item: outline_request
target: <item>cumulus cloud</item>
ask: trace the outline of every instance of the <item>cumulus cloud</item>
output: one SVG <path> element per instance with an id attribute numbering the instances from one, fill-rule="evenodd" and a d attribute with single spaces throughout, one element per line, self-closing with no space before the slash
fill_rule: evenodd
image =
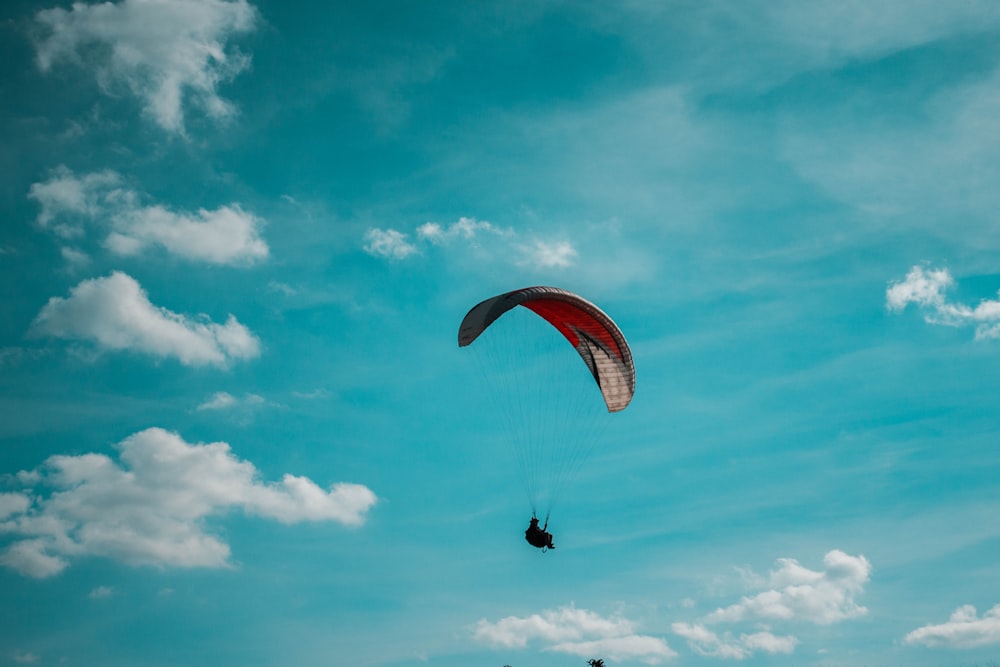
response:
<path id="1" fill-rule="evenodd" d="M 114 219 L 115 227 L 104 243 L 111 251 L 121 255 L 136 255 L 151 246 L 160 246 L 172 253 L 190 259 L 215 264 L 231 264 L 254 261 L 268 257 L 268 246 L 259 237 L 260 220 L 237 205 L 210 210 L 200 209 L 195 213 L 178 213 L 159 206 L 151 206 L 122 211 Z"/>
<path id="2" fill-rule="evenodd" d="M 270 249 L 260 235 L 262 221 L 235 203 L 212 210 L 200 209 L 195 212 L 174 211 L 162 205 L 141 203 L 144 198 L 140 193 L 125 186 L 122 176 L 112 171 L 102 171 L 78 176 L 63 165 L 52 172 L 48 180 L 32 184 L 28 196 L 41 206 L 36 222 L 43 228 L 50 230 L 66 241 L 73 241 L 84 237 L 88 227 L 96 227 L 105 233 L 104 246 L 117 255 L 134 256 L 156 246 L 188 260 L 225 265 L 246 265 L 267 258 Z M 80 251 L 69 249 L 78 255 Z"/>
<path id="3" fill-rule="evenodd" d="M 742 660 L 759 653 L 792 654 L 801 641 L 792 634 L 778 634 L 772 631 L 771 624 L 811 623 L 817 625 L 827 625 L 863 616 L 868 610 L 857 603 L 856 597 L 862 593 L 871 573 L 871 564 L 863 555 L 853 556 L 839 550 L 831 550 L 824 557 L 822 570 L 811 570 L 792 558 L 778 558 L 776 567 L 763 576 L 741 569 L 741 577 L 746 587 L 757 592 L 743 596 L 739 602 L 715 610 L 696 622 L 674 622 L 671 631 L 686 639 L 692 650 L 701 655 L 723 659 Z M 711 627 L 718 624 L 745 624 L 745 631 L 717 630 Z"/>
<path id="4" fill-rule="evenodd" d="M 153 304 L 137 281 L 120 271 L 106 277 L 85 280 L 72 289 L 68 298 L 52 297 L 32 323 L 32 334 L 66 339 L 91 341 L 100 348 L 112 350 L 130 350 L 159 357 L 175 357 L 184 365 L 195 366 L 210 365 L 225 366 L 234 360 L 252 358 L 259 355 L 259 340 L 231 314 L 224 325 L 178 314 Z"/>
<path id="5" fill-rule="evenodd" d="M 262 482 L 254 465 L 235 456 L 226 442 L 190 444 L 177 434 L 153 427 L 128 437 L 117 445 L 119 461 L 102 454 L 50 457 L 41 468 L 18 475 L 20 481 L 38 488 L 31 490 L 32 505 L 0 521 L 0 535 L 10 535 L 16 540 L 0 554 L 0 563 L 30 577 L 45 578 L 63 571 L 76 556 L 103 556 L 130 564 L 169 567 L 226 567 L 231 551 L 221 537 L 206 532 L 206 520 L 235 510 L 289 524 L 307 521 L 331 521 L 352 526 L 361 525 L 378 498 L 364 485 L 341 482 L 325 490 L 308 478 L 285 474 L 280 482 Z"/>
<path id="6" fill-rule="evenodd" d="M 918 265 L 911 269 L 904 280 L 891 283 L 886 292 L 886 302 L 888 310 L 896 312 L 904 310 L 909 304 L 913 304 L 922 311 L 925 321 L 932 324 L 955 326 L 975 325 L 976 329 L 975 339 L 987 339 L 1000 338 L 1000 300 L 983 300 L 974 308 L 965 305 L 948 302 L 945 295 L 946 291 L 954 287 L 955 282 L 948 269 L 927 269 Z"/>
<path id="7" fill-rule="evenodd" d="M 217 119 L 232 115 L 236 109 L 216 92 L 219 84 L 234 77 L 249 65 L 249 58 L 226 46 L 227 41 L 236 34 L 251 31 L 257 21 L 257 11 L 244 0 L 124 0 L 119 3 L 74 3 L 70 9 L 56 8 L 39 11 L 35 18 L 44 33 L 37 45 L 37 65 L 44 72 L 62 61 L 93 70 L 101 89 L 111 93 L 123 87 L 139 98 L 147 115 L 164 130 L 183 134 L 185 108 L 190 103 L 197 105 L 209 116 Z"/>
<path id="8" fill-rule="evenodd" d="M 930 647 L 971 648 L 993 644 L 1000 644 L 1000 603 L 984 613 L 982 617 L 977 617 L 977 610 L 971 605 L 965 605 L 956 609 L 946 623 L 935 625 L 928 625 L 917 629 L 907 634 L 904 641 L 909 644 L 918 644 Z"/>
<path id="9" fill-rule="evenodd" d="M 824 570 L 816 571 L 803 567 L 797 560 L 788 558 L 779 559 L 777 568 L 771 571 L 767 583 L 771 588 L 752 596 L 745 596 L 737 603 L 717 610 L 705 617 L 708 623 L 730 623 L 751 620 L 794 620 L 826 625 L 865 615 L 868 609 L 857 604 L 854 597 L 861 593 L 870 576 L 872 566 L 863 555 L 851 556 L 839 550 L 833 550 L 824 555 Z"/>
<path id="10" fill-rule="evenodd" d="M 636 634 L 634 623 L 617 614 L 606 618 L 596 613 L 570 605 L 554 610 L 548 610 L 525 617 L 510 616 L 493 623 L 482 618 L 477 624 L 473 635 L 477 640 L 509 648 L 523 648 L 530 642 L 541 641 L 544 650 L 582 656 L 601 654 L 615 660 L 637 659 L 650 664 L 658 664 L 677 655 L 662 638 Z"/>
<path id="11" fill-rule="evenodd" d="M 672 623 L 672 631 L 686 639 L 693 650 L 703 656 L 741 660 L 751 656 L 757 651 L 773 654 L 791 654 L 799 642 L 794 636 L 777 636 L 768 631 L 761 631 L 749 634 L 745 633 L 735 637 L 729 631 L 720 635 L 710 630 L 705 625 L 682 623 Z"/>
<path id="12" fill-rule="evenodd" d="M 364 250 L 369 254 L 395 260 L 402 260 L 414 255 L 422 254 L 424 246 L 445 247 L 461 244 L 463 248 L 482 249 L 484 236 L 489 239 L 488 247 L 494 257 L 504 258 L 507 262 L 522 266 L 545 269 L 570 267 L 574 262 L 577 252 L 571 243 L 565 240 L 549 241 L 538 239 L 522 239 L 514 230 L 501 228 L 487 221 L 480 221 L 467 217 L 463 217 L 450 225 L 442 225 L 436 222 L 426 222 L 418 227 L 413 242 L 407 233 L 392 229 L 371 228 L 366 232 Z"/>

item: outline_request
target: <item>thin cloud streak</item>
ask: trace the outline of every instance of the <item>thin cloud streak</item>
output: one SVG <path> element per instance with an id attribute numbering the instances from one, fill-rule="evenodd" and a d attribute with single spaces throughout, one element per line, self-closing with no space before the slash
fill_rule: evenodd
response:
<path id="1" fill-rule="evenodd" d="M 791 654 L 800 642 L 795 636 L 777 636 L 767 630 L 749 634 L 744 633 L 736 637 L 727 632 L 720 635 L 701 624 L 693 624 L 678 622 L 671 625 L 674 633 L 686 639 L 692 650 L 703 656 L 724 659 L 742 660 L 750 657 L 757 651 L 773 654 Z"/>
<path id="2" fill-rule="evenodd" d="M 408 233 L 393 229 L 371 228 L 365 233 L 363 250 L 371 255 L 396 261 L 423 254 L 426 247 L 434 247 L 442 249 L 455 248 L 467 251 L 471 249 L 496 261 L 534 269 L 568 268 L 573 265 L 578 253 L 572 244 L 565 240 L 548 241 L 535 238 L 524 240 L 512 229 L 501 228 L 489 222 L 462 216 L 458 221 L 446 226 L 436 222 L 427 222 L 416 228 L 416 237 L 412 242 Z M 488 244 L 481 241 L 485 234 L 489 239 Z"/>

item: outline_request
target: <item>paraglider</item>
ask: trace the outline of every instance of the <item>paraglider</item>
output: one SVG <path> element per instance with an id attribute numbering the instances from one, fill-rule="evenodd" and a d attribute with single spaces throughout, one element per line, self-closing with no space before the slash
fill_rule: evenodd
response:
<path id="1" fill-rule="evenodd" d="M 532 516 L 528 528 L 525 532 L 525 538 L 528 543 L 535 547 L 543 550 L 555 548 L 553 541 L 553 536 L 547 531 L 548 523 L 548 519 L 543 527 L 539 528 L 539 521 L 537 517 Z"/>
<path id="2" fill-rule="evenodd" d="M 534 286 L 507 292 L 484 300 L 467 312 L 458 331 L 458 345 L 464 348 L 483 336 L 478 348 L 484 348 L 486 382 L 494 392 L 498 410 L 512 430 L 510 440 L 522 471 L 533 514 L 524 538 L 533 546 L 543 550 L 554 548 L 548 528 L 548 511 L 544 527 L 539 527 L 536 510 L 543 493 L 547 494 L 548 510 L 566 479 L 587 455 L 599 429 L 583 425 L 583 419 L 601 419 L 595 407 L 601 405 L 592 391 L 580 391 L 579 362 L 573 362 L 566 341 L 575 349 L 598 388 L 606 414 L 623 411 L 631 402 L 635 389 L 635 371 L 631 351 L 619 327 L 601 309 L 577 294 L 556 287 Z M 511 312 L 528 311 L 539 317 L 527 316 L 521 330 L 513 325 Z M 558 341 L 540 350 L 531 343 L 537 339 L 553 339 L 547 331 L 558 332 Z"/>

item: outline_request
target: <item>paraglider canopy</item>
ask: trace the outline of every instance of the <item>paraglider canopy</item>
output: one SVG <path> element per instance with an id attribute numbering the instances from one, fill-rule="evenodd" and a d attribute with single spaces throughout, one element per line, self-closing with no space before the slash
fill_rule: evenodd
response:
<path id="1" fill-rule="evenodd" d="M 616 412 L 624 409 L 630 402 L 635 390 L 635 371 L 631 352 L 623 335 L 615 323 L 598 307 L 574 293 L 556 287 L 536 286 L 512 291 L 484 300 L 469 311 L 461 323 L 458 336 L 459 347 L 469 345 L 496 320 L 516 306 L 525 306 L 555 327 L 577 351 L 589 369 L 600 390 L 609 411 Z"/>

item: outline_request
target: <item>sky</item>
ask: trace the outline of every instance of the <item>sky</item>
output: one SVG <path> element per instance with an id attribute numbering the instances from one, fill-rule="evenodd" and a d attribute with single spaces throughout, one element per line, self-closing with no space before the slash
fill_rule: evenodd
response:
<path id="1" fill-rule="evenodd" d="M 1000 662 L 1000 452 L 995 414 L 1000 342 L 1000 4 L 927 0 L 522 2 L 296 2 L 225 0 L 6 1 L 0 12 L 0 665 L 471 667 L 579 666 L 596 657 L 610 665 L 969 666 Z M 586 455 L 560 489 L 549 520 L 557 548 L 542 554 L 522 539 L 533 506 L 512 453 L 520 420 L 499 405 L 529 384 L 601 400 L 570 345 L 540 355 L 569 363 L 563 382 L 493 383 L 538 355 L 526 352 L 485 373 L 478 367 L 493 339 L 458 348 L 458 323 L 479 300 L 529 285 L 553 285 L 581 294 L 612 317 L 631 343 L 637 392 L 627 409 L 584 426 L 544 397 L 533 403 L 557 435 L 545 440 L 553 457 L 588 437 Z"/>

